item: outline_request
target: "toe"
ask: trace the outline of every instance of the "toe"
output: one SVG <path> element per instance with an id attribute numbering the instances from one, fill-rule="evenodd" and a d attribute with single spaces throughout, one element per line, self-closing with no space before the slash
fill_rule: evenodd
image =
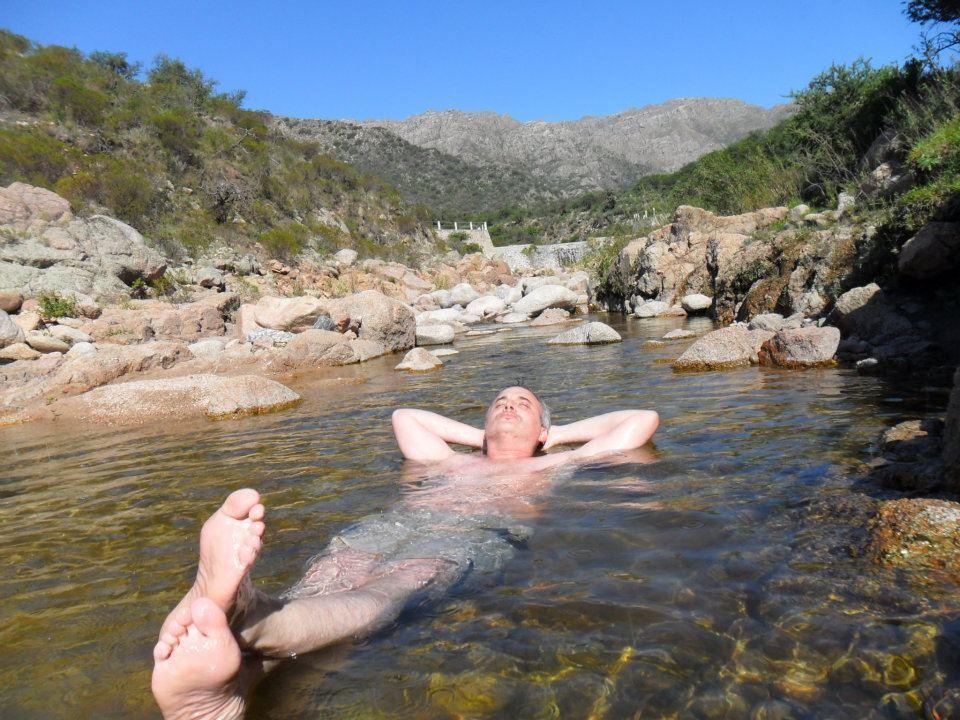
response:
<path id="1" fill-rule="evenodd" d="M 265 524 L 259 521 L 255 521 L 250 524 L 248 531 L 252 536 L 256 536 L 258 538 L 262 536 L 265 530 Z"/>
<path id="2" fill-rule="evenodd" d="M 162 640 L 154 646 L 153 655 L 155 661 L 162 661 L 167 659 L 172 654 L 172 646 Z"/>
<path id="3" fill-rule="evenodd" d="M 262 520 L 265 515 L 265 506 L 261 503 L 257 503 L 249 510 L 248 516 L 253 520 L 257 521 Z"/>
<path id="4" fill-rule="evenodd" d="M 242 519 L 246 517 L 249 512 L 259 501 L 259 493 L 255 490 L 249 488 L 245 488 L 234 492 L 228 496 L 221 509 L 226 514 L 235 519 Z"/>
<path id="5" fill-rule="evenodd" d="M 199 598 L 192 603 L 191 612 L 195 626 L 204 636 L 213 637 L 231 634 L 227 619 L 223 611 L 211 600 L 207 598 Z"/>

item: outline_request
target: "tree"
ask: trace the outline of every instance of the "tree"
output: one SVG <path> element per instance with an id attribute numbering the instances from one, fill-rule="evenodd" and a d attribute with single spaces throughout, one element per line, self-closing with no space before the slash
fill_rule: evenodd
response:
<path id="1" fill-rule="evenodd" d="M 929 31 L 925 31 L 922 37 L 923 45 L 921 49 L 929 64 L 934 65 L 940 53 L 960 45 L 960 0 L 906 0 L 904 13 L 911 21 L 931 26 Z"/>

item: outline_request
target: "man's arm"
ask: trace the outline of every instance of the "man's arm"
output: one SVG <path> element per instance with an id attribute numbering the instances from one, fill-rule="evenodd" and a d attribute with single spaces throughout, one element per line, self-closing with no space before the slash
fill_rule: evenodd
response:
<path id="1" fill-rule="evenodd" d="M 659 416 L 655 411 L 626 410 L 612 412 L 564 425 L 554 426 L 550 428 L 544 450 L 557 445 L 585 443 L 572 453 L 580 457 L 586 457 L 634 449 L 642 446 L 653 436 L 659 424 Z"/>
<path id="2" fill-rule="evenodd" d="M 406 408 L 395 410 L 392 416 L 393 429 L 399 447 L 404 457 L 408 459 L 422 462 L 443 460 L 455 453 L 447 443 L 459 444 L 477 448 L 482 446 L 484 434 L 482 430 L 429 411 Z"/>

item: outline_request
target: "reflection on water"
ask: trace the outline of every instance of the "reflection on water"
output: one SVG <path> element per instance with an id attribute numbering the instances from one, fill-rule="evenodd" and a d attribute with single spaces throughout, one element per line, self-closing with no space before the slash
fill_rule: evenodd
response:
<path id="1" fill-rule="evenodd" d="M 543 393 L 560 423 L 619 407 L 654 408 L 663 418 L 652 457 L 582 467 L 550 484 L 524 523 L 534 530 L 492 581 L 453 595 L 356 647 L 334 649 L 288 663 L 255 692 L 250 718 L 302 716 L 422 718 L 483 717 L 884 718 L 919 717 L 958 682 L 955 619 L 960 603 L 954 587 L 922 585 L 848 554 L 843 516 L 834 510 L 864 503 L 851 486 L 880 427 L 928 409 L 923 398 L 838 368 L 793 372 L 754 368 L 702 374 L 674 374 L 664 362 L 684 347 L 642 348 L 681 322 L 607 319 L 625 336 L 623 344 L 595 347 L 545 347 L 552 329 L 523 329 L 465 340 L 439 373 L 409 376 L 389 371 L 395 357 L 332 373 L 365 382 L 336 387 L 299 378 L 305 402 L 295 410 L 233 422 L 194 422 L 177 427 L 114 429 L 27 427 L 5 429 L 0 436 L 4 472 L 0 484 L 0 580 L 4 601 L 0 608 L 0 705 L 3 717 L 130 717 L 152 713 L 148 688 L 150 651 L 158 623 L 191 581 L 199 525 L 230 489 L 250 484 L 262 490 L 268 506 L 267 545 L 254 577 L 265 590 L 278 593 L 298 577 L 305 561 L 348 524 L 415 496 L 392 440 L 388 416 L 396 406 L 423 406 L 479 425 L 488 399 L 521 376 Z"/>

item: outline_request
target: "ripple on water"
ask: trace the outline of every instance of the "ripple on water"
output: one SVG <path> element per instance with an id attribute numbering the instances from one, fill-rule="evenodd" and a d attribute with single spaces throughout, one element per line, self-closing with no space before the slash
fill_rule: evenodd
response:
<path id="1" fill-rule="evenodd" d="M 471 339 L 441 373 L 407 377 L 389 371 L 390 357 L 341 371 L 359 383 L 335 386 L 303 380 L 304 403 L 291 411 L 230 422 L 190 422 L 166 428 L 7 427 L 0 439 L 5 465 L 0 484 L 0 521 L 6 530 L 0 552 L 0 640 L 8 650 L 0 662 L 0 704 L 11 717 L 131 717 L 149 713 L 149 653 L 159 621 L 191 581 L 198 526 L 230 489 L 251 485 L 261 490 L 268 506 L 267 546 L 255 575 L 262 588 L 277 592 L 297 578 L 303 563 L 343 526 L 400 499 L 400 464 L 389 429 L 390 411 L 401 406 L 427 407 L 479 425 L 494 392 L 522 377 L 545 396 L 560 423 L 617 407 L 655 408 L 663 417 L 652 464 L 590 465 L 552 486 L 531 538 L 495 579 L 407 617 L 396 627 L 349 648 L 335 648 L 290 662 L 255 692 L 252 718 L 304 716 L 409 718 L 472 717 L 913 717 L 925 706 L 954 707 L 960 684 L 956 589 L 929 583 L 920 593 L 894 574 L 846 553 L 846 528 L 829 506 L 858 501 L 851 482 L 879 428 L 928 407 L 929 397 L 839 368 L 794 373 L 750 367 L 726 372 L 677 374 L 660 361 L 679 355 L 683 342 L 652 350 L 641 346 L 682 322 L 626 319 L 605 317 L 625 338 L 615 346 L 542 348 L 550 328 Z"/>

